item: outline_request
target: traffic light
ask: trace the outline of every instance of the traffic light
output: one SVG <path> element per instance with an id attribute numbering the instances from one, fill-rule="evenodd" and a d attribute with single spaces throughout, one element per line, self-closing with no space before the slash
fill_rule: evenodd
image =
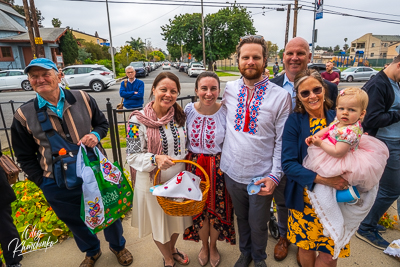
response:
<path id="1" fill-rule="evenodd" d="M 191 54 L 189 52 L 188 57 L 188 59 L 191 59 Z"/>

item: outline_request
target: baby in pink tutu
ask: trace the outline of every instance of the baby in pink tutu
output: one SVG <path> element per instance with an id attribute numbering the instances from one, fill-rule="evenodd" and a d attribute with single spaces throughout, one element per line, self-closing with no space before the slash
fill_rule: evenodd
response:
<path id="1" fill-rule="evenodd" d="M 358 88 L 347 88 L 339 92 L 337 100 L 337 112 L 335 120 L 327 127 L 321 130 L 315 135 L 307 138 L 305 142 L 309 145 L 308 154 L 303 163 L 303 166 L 317 173 L 321 176 L 326 178 L 340 175 L 361 192 L 366 192 L 370 190 L 378 184 L 384 170 L 389 153 L 385 144 L 376 138 L 367 135 L 363 135 L 363 130 L 361 123 L 366 113 L 366 109 L 368 104 L 368 96 L 366 92 Z"/>

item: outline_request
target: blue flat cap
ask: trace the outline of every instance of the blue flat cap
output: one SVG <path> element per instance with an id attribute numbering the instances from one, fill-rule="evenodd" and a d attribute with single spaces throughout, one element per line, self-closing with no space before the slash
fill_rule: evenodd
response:
<path id="1" fill-rule="evenodd" d="M 28 73 L 30 68 L 35 66 L 40 67 L 46 69 L 53 69 L 57 71 L 58 73 L 58 69 L 55 63 L 52 61 L 46 58 L 35 58 L 37 59 L 33 59 L 28 66 L 24 69 L 24 73 L 26 74 Z"/>

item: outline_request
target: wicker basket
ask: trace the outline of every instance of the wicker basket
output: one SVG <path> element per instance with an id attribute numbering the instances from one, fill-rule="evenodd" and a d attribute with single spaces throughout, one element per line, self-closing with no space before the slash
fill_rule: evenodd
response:
<path id="1" fill-rule="evenodd" d="M 194 165 L 202 171 L 206 179 L 206 182 L 202 181 L 200 183 L 200 188 L 202 192 L 202 201 L 188 200 L 181 202 L 177 202 L 165 197 L 157 196 L 157 200 L 159 204 L 166 214 L 172 216 L 193 216 L 202 213 L 208 196 L 208 192 L 210 187 L 209 177 L 205 170 L 198 164 L 194 162 L 187 160 L 176 160 L 172 162 L 178 163 L 182 162 L 183 163 L 188 163 Z M 159 168 L 154 178 L 154 185 L 157 185 L 157 178 L 160 172 Z"/>

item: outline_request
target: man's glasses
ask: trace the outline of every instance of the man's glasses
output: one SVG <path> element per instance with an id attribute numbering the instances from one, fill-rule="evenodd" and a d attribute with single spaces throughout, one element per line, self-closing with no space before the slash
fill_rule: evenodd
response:
<path id="1" fill-rule="evenodd" d="M 264 37 L 260 35 L 246 35 L 248 36 L 244 36 L 240 38 L 240 42 L 243 40 L 251 38 L 258 39 L 262 39 L 263 41 Z"/>
<path id="2" fill-rule="evenodd" d="M 132 71 L 130 72 L 125 72 L 129 74 L 130 73 L 135 73 Z"/>
<path id="3" fill-rule="evenodd" d="M 322 87 L 317 87 L 311 90 L 307 90 L 303 91 L 300 92 L 301 97 L 306 98 L 310 96 L 311 92 L 311 91 L 316 95 L 318 95 L 322 93 Z"/>

